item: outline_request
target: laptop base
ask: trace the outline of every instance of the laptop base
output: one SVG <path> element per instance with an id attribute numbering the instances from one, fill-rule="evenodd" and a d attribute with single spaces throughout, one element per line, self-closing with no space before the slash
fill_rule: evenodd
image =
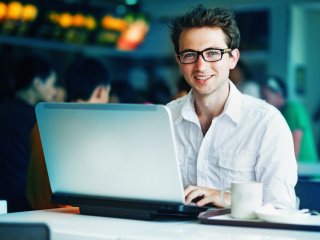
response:
<path id="1" fill-rule="evenodd" d="M 101 216 L 106 217 L 125 218 L 127 219 L 146 220 L 173 219 L 177 219 L 181 220 L 182 219 L 184 220 L 197 219 L 199 214 L 204 211 L 206 211 L 206 208 L 202 209 L 201 208 L 197 210 L 196 209 L 192 212 L 183 212 L 176 209 L 178 208 L 169 211 L 167 210 L 160 210 L 162 209 L 157 210 L 152 208 L 148 209 L 141 209 L 137 206 L 136 208 L 115 208 L 111 207 L 91 206 L 79 206 L 80 214 L 86 215 Z"/>
<path id="2" fill-rule="evenodd" d="M 156 212 L 152 210 L 135 209 L 125 208 L 118 208 L 94 206 L 81 206 L 79 207 L 80 211 L 80 214 L 87 215 L 101 216 L 108 217 L 124 218 L 133 219 L 146 220 L 150 220 L 154 219 Z"/>
<path id="3" fill-rule="evenodd" d="M 78 206 L 80 210 L 80 214 L 89 215 L 110 217 L 134 219 L 144 220 L 167 219 L 196 219 L 201 212 L 208 210 L 208 207 L 189 206 L 177 203 L 158 202 L 121 199 L 106 199 L 83 196 L 73 196 L 61 194 L 52 194 L 52 202 L 58 204 L 62 204 Z"/>

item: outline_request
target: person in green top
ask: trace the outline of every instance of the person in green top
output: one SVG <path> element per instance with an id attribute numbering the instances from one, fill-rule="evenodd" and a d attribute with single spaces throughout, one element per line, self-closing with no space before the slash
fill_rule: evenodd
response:
<path id="1" fill-rule="evenodd" d="M 264 83 L 262 90 L 262 94 L 265 100 L 279 109 L 285 118 L 292 133 L 293 137 L 296 159 L 300 162 L 313 163 L 318 161 L 318 156 L 316 148 L 315 139 L 313 133 L 313 129 L 310 117 L 307 111 L 304 106 L 300 103 L 296 101 L 292 101 L 287 99 L 287 89 L 285 84 L 279 77 L 275 76 L 269 76 Z"/>

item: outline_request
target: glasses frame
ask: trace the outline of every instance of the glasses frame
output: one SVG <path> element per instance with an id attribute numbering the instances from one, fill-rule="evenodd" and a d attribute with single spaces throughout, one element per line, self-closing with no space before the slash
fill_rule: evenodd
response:
<path id="1" fill-rule="evenodd" d="M 232 52 L 232 49 L 228 48 L 223 49 L 215 48 L 207 48 L 201 51 L 191 50 L 185 50 L 180 52 L 176 54 L 179 60 L 182 64 L 192 64 L 197 62 L 199 58 L 199 55 L 201 55 L 204 61 L 209 62 L 215 62 L 220 61 L 225 53 L 229 53 Z M 221 58 L 217 60 L 211 61 L 206 60 L 203 54 L 205 52 L 209 50 L 217 50 L 221 52 Z M 186 63 L 181 61 L 181 54 L 186 53 L 188 52 L 195 53 L 197 54 L 195 61 Z"/>

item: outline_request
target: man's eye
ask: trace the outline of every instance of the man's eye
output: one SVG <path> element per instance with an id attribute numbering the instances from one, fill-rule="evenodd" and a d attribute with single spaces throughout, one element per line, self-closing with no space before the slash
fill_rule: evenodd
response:
<path id="1" fill-rule="evenodd" d="M 207 51 L 206 54 L 206 56 L 211 57 L 216 56 L 220 54 L 220 52 L 215 50 L 210 50 L 212 51 Z"/>
<path id="2" fill-rule="evenodd" d="M 196 55 L 196 53 L 192 52 L 185 52 L 187 53 L 183 53 L 182 56 L 184 58 L 194 58 Z"/>

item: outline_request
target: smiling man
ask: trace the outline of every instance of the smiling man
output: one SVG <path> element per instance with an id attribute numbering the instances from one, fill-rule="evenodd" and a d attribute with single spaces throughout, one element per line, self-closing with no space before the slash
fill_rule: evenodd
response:
<path id="1" fill-rule="evenodd" d="M 172 113 L 176 135 L 176 139 L 183 182 L 185 189 L 186 204 L 196 200 L 198 206 L 209 204 L 221 207 L 221 190 L 228 189 L 233 181 L 258 181 L 263 183 L 264 189 L 264 203 L 271 203 L 278 208 L 295 208 L 295 194 L 294 189 L 297 179 L 297 169 L 291 133 L 283 117 L 277 109 L 263 101 L 241 94 L 229 79 L 229 73 L 236 65 L 240 56 L 239 50 L 240 34 L 232 12 L 223 8 L 207 8 L 200 5 L 185 14 L 174 19 L 171 24 L 171 37 L 176 53 L 176 60 L 184 77 L 192 89 L 187 96 L 175 100 L 168 104 Z M 231 193 L 225 193 L 225 199 L 230 202 Z"/>

